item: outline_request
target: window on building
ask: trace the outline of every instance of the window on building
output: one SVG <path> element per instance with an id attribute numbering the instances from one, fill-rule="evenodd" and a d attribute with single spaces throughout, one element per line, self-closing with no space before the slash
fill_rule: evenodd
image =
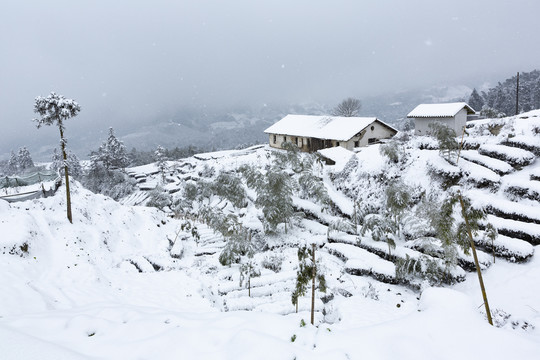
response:
<path id="1" fill-rule="evenodd" d="M 354 141 L 354 147 L 359 147 L 359 141 Z"/>
<path id="2" fill-rule="evenodd" d="M 277 140 L 277 136 L 275 135 L 273 135 L 273 143 L 276 144 Z"/>
<path id="3" fill-rule="evenodd" d="M 374 131 L 374 126 L 371 126 L 371 131 Z"/>
<path id="4" fill-rule="evenodd" d="M 298 145 L 298 137 L 295 137 L 295 145 L 299 146 Z"/>
<path id="5" fill-rule="evenodd" d="M 378 139 L 376 138 L 369 138 L 368 140 L 368 144 L 372 144 L 376 143 Z"/>
<path id="6" fill-rule="evenodd" d="M 336 146 L 340 146 L 340 142 L 338 140 L 336 143 Z"/>

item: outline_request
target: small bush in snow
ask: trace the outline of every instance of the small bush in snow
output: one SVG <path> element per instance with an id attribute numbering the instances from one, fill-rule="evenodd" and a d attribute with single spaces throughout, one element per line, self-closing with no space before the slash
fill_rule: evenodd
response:
<path id="1" fill-rule="evenodd" d="M 437 139 L 439 146 L 439 151 L 444 158 L 449 161 L 454 160 L 457 156 L 457 152 L 459 148 L 459 144 L 456 140 L 456 135 L 455 131 L 446 125 L 436 122 L 429 124 L 430 131 L 433 136 Z"/>
<path id="2" fill-rule="evenodd" d="M 375 288 L 371 282 L 368 282 L 368 286 L 367 287 L 363 287 L 362 292 L 362 293 L 365 298 L 369 298 L 373 300 L 379 300 L 379 293 L 377 289 Z"/>
<path id="3" fill-rule="evenodd" d="M 265 256 L 262 262 L 262 267 L 273 271 L 277 273 L 281 271 L 282 264 L 284 260 L 284 256 L 280 254 L 273 254 Z"/>
<path id="4" fill-rule="evenodd" d="M 166 207 L 171 205 L 172 204 L 172 200 L 170 194 L 160 187 L 157 187 L 157 188 L 151 191 L 150 194 L 149 199 L 146 204 L 147 206 L 151 207 L 155 207 L 162 210 Z"/>
<path id="5" fill-rule="evenodd" d="M 134 191 L 136 185 L 135 181 L 120 170 L 107 170 L 100 162 L 92 162 L 91 167 L 87 174 L 81 178 L 81 182 L 84 187 L 95 193 L 103 194 L 112 198 L 118 200 L 130 194 Z M 71 173 L 71 167 L 70 169 L 70 175 Z"/>
<path id="6" fill-rule="evenodd" d="M 207 164 L 204 164 L 204 166 L 202 170 L 198 172 L 199 176 L 206 178 L 210 178 L 214 176 L 215 174 L 215 169 Z"/>
<path id="7" fill-rule="evenodd" d="M 391 162 L 396 164 L 404 159 L 406 154 L 401 144 L 394 140 L 380 146 L 379 151 L 382 155 L 386 156 Z"/>
<path id="8" fill-rule="evenodd" d="M 231 202 L 235 207 L 240 208 L 247 206 L 246 196 L 247 198 L 246 192 L 243 186 L 240 178 L 234 174 L 221 172 L 216 178 L 210 185 L 210 191 L 214 194 Z"/>

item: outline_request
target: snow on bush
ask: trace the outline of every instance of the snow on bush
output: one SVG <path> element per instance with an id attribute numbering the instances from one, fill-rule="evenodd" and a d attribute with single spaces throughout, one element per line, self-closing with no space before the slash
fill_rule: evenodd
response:
<path id="1" fill-rule="evenodd" d="M 459 167 L 467 174 L 467 179 L 472 182 L 478 187 L 487 187 L 496 188 L 500 182 L 500 176 L 493 171 L 480 165 L 462 159 L 458 163 Z"/>
<path id="2" fill-rule="evenodd" d="M 436 154 L 434 154 L 438 156 L 432 156 L 428 161 L 427 167 L 430 173 L 435 176 L 443 180 L 447 183 L 453 184 L 457 183 L 462 176 L 463 172 L 459 167 L 451 164 Z"/>
<path id="3" fill-rule="evenodd" d="M 516 135 L 516 136 L 509 138 L 502 144 L 523 149 L 531 152 L 535 154 L 536 156 L 540 156 L 540 139 L 537 137 L 522 135 Z"/>
<path id="4" fill-rule="evenodd" d="M 492 253 L 497 256 L 504 258 L 511 262 L 523 262 L 528 260 L 534 255 L 534 246 L 527 242 L 519 239 L 512 238 L 499 234 L 496 239 L 492 241 L 483 236 L 479 236 L 475 241 L 476 245 L 483 249 L 488 253 Z"/>
<path id="5" fill-rule="evenodd" d="M 472 200 L 474 208 L 484 208 L 486 212 L 497 216 L 518 221 L 540 224 L 540 213 L 537 207 L 501 198 L 494 197 L 491 193 L 486 193 L 481 191 L 469 190 L 466 195 Z"/>
<path id="6" fill-rule="evenodd" d="M 432 137 L 428 136 L 414 136 L 410 141 L 410 145 L 414 148 L 416 148 L 422 150 L 437 150 L 439 149 L 439 145 L 436 139 Z"/>
<path id="7" fill-rule="evenodd" d="M 524 166 L 529 165 L 535 160 L 535 155 L 529 151 L 517 148 L 509 147 L 504 145 L 490 144 L 482 144 L 478 150 L 480 154 L 492 157 L 501 160 L 506 161 L 515 167 L 520 166 Z"/>
<path id="8" fill-rule="evenodd" d="M 531 171 L 530 174 L 530 179 L 536 181 L 540 181 L 540 168 L 538 168 L 536 169 Z"/>
<path id="9" fill-rule="evenodd" d="M 521 239 L 526 241 L 534 245 L 540 245 L 540 224 L 526 223 L 518 221 L 507 219 L 499 218 L 492 215 L 488 215 L 488 221 L 496 228 L 499 233 L 509 237 Z"/>
<path id="10" fill-rule="evenodd" d="M 534 181 L 522 180 L 514 179 L 510 182 L 506 183 L 504 188 L 504 192 L 508 194 L 512 198 L 517 200 L 523 198 L 533 200 L 540 201 L 540 182 Z"/>
<path id="11" fill-rule="evenodd" d="M 476 164 L 481 165 L 493 171 L 499 175 L 505 175 L 515 170 L 506 162 L 501 160 L 495 159 L 491 157 L 479 154 L 477 151 L 471 150 L 463 150 L 460 154 L 461 157 L 467 160 Z"/>

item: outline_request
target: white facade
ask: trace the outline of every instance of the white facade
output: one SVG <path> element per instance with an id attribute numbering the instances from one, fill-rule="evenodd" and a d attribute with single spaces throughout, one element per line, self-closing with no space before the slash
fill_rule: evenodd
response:
<path id="1" fill-rule="evenodd" d="M 269 143 L 271 147 L 278 148 L 282 148 L 283 143 L 287 142 L 296 145 L 303 151 L 315 151 L 321 149 L 339 146 L 351 151 L 356 147 L 364 147 L 371 143 L 375 143 L 382 139 L 390 138 L 398 132 L 395 129 L 375 118 L 370 121 L 365 123 L 361 129 L 357 132 L 347 136 L 342 135 L 341 139 L 334 139 L 325 137 L 321 134 L 315 134 L 319 137 L 303 136 L 296 136 L 300 133 L 295 131 L 295 135 L 289 135 L 270 132 L 274 129 L 267 131 L 269 137 Z M 303 130 L 307 135 L 314 130 L 307 128 Z M 330 130 L 328 135 L 332 135 Z M 277 130 L 282 130 L 278 128 Z"/>

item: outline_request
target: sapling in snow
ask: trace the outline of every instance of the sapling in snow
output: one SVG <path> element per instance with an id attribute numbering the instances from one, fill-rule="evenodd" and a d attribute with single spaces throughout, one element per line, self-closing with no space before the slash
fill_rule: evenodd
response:
<path id="1" fill-rule="evenodd" d="M 430 133 L 437 139 L 439 146 L 439 152 L 446 160 L 450 162 L 455 161 L 458 153 L 459 145 L 456 139 L 456 132 L 451 128 L 446 125 L 439 122 L 436 122 L 429 124 Z"/>
<path id="2" fill-rule="evenodd" d="M 389 255 L 391 255 L 391 250 L 396 247 L 396 240 L 402 240 L 402 233 L 401 229 L 403 216 L 408 208 L 411 200 L 410 195 L 412 189 L 402 182 L 398 180 L 390 184 L 385 191 L 385 208 L 381 214 L 371 214 L 365 217 L 364 224 L 361 233 L 364 236 L 369 230 L 374 241 L 383 241 L 387 242 Z"/>
<path id="3" fill-rule="evenodd" d="M 310 281 L 312 283 L 311 304 L 311 324 L 314 324 L 315 291 L 317 282 L 320 292 L 326 292 L 326 281 L 320 261 L 316 260 L 315 254 L 317 245 L 313 244 L 309 247 L 307 246 L 303 246 L 298 249 L 299 268 L 297 274 L 295 289 L 292 294 L 291 299 L 292 303 L 296 306 L 296 312 L 298 312 L 298 301 L 299 297 L 304 296 Z"/>

